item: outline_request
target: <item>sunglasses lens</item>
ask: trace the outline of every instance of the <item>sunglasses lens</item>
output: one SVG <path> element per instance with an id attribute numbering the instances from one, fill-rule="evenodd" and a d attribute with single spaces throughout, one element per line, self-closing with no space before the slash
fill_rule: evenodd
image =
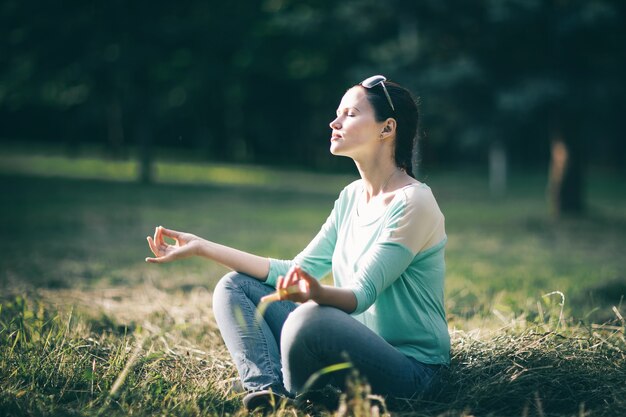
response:
<path id="1" fill-rule="evenodd" d="M 372 88 L 375 86 L 380 84 L 382 87 L 388 102 L 392 110 L 395 111 L 395 108 L 392 101 L 390 96 L 384 83 L 386 81 L 386 77 L 379 75 L 375 75 L 366 79 L 359 84 L 368 89 Z"/>
<path id="2" fill-rule="evenodd" d="M 361 85 L 366 88 L 371 88 L 387 80 L 386 79 L 385 77 L 380 75 L 376 75 L 371 77 L 370 77 L 361 82 Z"/>

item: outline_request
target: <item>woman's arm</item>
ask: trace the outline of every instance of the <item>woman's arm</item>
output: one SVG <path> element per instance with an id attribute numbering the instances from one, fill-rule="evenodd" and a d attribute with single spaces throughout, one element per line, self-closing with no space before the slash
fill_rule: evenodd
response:
<path id="1" fill-rule="evenodd" d="M 320 292 L 315 297 L 311 299 L 320 305 L 323 305 L 335 307 L 349 314 L 355 311 L 357 306 L 357 300 L 353 291 L 348 288 L 339 288 L 327 285 L 321 285 Z"/>
<path id="2" fill-rule="evenodd" d="M 258 279 L 262 281 L 266 280 L 269 270 L 269 259 L 236 249 L 209 241 L 203 239 L 202 243 L 199 247 L 198 255 L 215 261 L 231 269 Z"/>
<path id="3" fill-rule="evenodd" d="M 195 256 L 201 256 L 219 263 L 229 268 L 261 280 L 265 282 L 269 269 L 269 259 L 206 240 L 189 233 L 180 232 L 160 226 L 156 228 L 154 238 L 147 237 L 148 243 L 155 256 L 146 258 L 146 262 L 153 263 L 164 263 Z M 175 240 L 176 244 L 170 244 L 165 241 L 164 236 Z"/>

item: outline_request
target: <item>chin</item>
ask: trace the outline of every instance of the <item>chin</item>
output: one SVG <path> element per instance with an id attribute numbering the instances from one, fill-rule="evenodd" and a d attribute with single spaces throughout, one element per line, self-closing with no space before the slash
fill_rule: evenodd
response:
<path id="1" fill-rule="evenodd" d="M 335 156 L 347 156 L 344 153 L 336 149 L 331 148 L 330 151 L 331 154 Z"/>
<path id="2" fill-rule="evenodd" d="M 345 153 L 341 150 L 342 147 L 340 143 L 336 142 L 331 142 L 330 148 L 329 149 L 331 154 L 335 155 L 336 156 L 341 156 Z"/>

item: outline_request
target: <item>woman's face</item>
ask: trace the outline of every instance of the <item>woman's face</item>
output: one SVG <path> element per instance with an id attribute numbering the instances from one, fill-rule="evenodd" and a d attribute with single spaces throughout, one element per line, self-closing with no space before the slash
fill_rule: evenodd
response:
<path id="1" fill-rule="evenodd" d="M 375 119 L 374 109 L 366 98 L 366 94 L 364 88 L 358 86 L 352 88 L 345 93 L 337 110 L 337 117 L 329 124 L 332 130 L 330 150 L 333 155 L 347 156 L 355 159 L 370 153 L 376 152 L 381 143 L 380 138 L 385 122 L 377 122 Z"/>

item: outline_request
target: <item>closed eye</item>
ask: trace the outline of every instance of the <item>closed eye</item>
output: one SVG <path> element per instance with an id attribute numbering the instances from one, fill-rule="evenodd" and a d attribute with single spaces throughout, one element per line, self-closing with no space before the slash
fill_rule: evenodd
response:
<path id="1" fill-rule="evenodd" d="M 358 115 L 358 109 L 354 108 L 355 109 L 351 108 L 347 109 L 342 110 L 344 111 L 338 110 L 336 113 L 337 117 L 341 116 L 343 114 L 347 115 L 349 117 L 354 117 Z"/>

